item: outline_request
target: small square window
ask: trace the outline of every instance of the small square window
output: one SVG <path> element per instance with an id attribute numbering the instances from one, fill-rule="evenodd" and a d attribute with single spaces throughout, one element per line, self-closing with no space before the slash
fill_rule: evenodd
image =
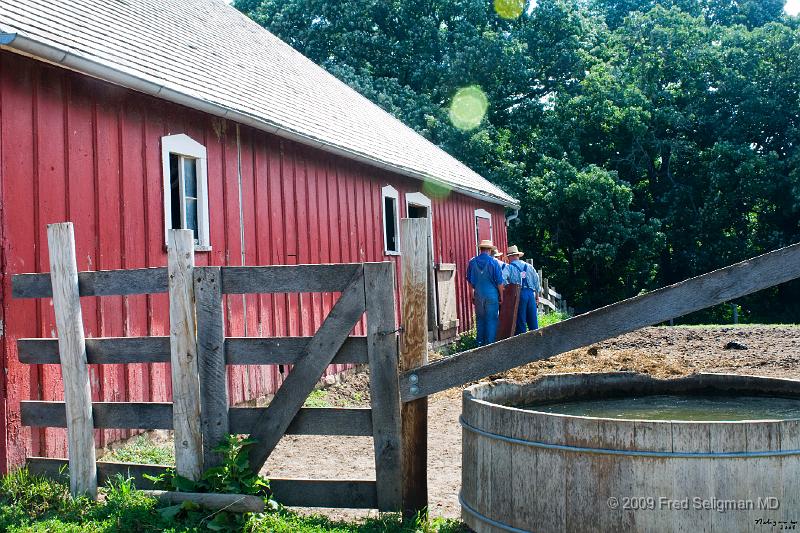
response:
<path id="1" fill-rule="evenodd" d="M 165 203 L 165 229 L 191 229 L 194 233 L 197 250 L 210 250 L 209 223 L 206 173 L 206 148 L 185 135 L 174 135 L 162 138 L 162 154 L 164 161 Z"/>

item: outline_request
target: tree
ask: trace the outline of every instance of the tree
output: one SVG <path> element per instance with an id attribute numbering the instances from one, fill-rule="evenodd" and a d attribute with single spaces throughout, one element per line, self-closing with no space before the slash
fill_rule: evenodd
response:
<path id="1" fill-rule="evenodd" d="M 579 309 L 598 306 L 800 240 L 800 24 L 800 19 L 783 15 L 783 0 L 541 0 L 514 20 L 497 16 L 489 0 L 237 0 L 235 6 L 316 62 L 521 201 L 520 224 L 511 225 L 510 238 L 529 251 Z M 490 103 L 485 117 L 476 128 L 464 132 L 450 122 L 448 109 L 455 93 L 464 86 L 479 86 Z M 746 300 L 751 318 L 770 317 L 774 306 L 792 310 L 791 320 L 800 320 L 799 283 L 773 291 L 774 301 Z"/>
<path id="2" fill-rule="evenodd" d="M 709 25 L 714 24 L 728 26 L 738 24 L 744 25 L 751 29 L 772 22 L 782 19 L 785 0 L 590 0 L 589 4 L 606 22 L 613 30 L 624 24 L 625 17 L 633 13 L 649 11 L 658 6 L 668 9 L 677 8 L 686 13 L 693 16 L 703 16 Z"/>
<path id="3" fill-rule="evenodd" d="M 527 199 L 533 207 L 524 214 L 523 225 L 530 232 L 531 252 L 536 262 L 543 265 L 549 276 L 570 281 L 558 286 L 570 301 L 581 302 L 582 307 L 589 308 L 629 296 L 632 292 L 651 285 L 657 272 L 657 258 L 664 241 L 657 220 L 648 220 L 644 213 L 632 208 L 633 195 L 630 185 L 619 179 L 616 174 L 591 164 L 579 170 L 567 161 L 545 158 L 535 178 L 530 181 Z"/>

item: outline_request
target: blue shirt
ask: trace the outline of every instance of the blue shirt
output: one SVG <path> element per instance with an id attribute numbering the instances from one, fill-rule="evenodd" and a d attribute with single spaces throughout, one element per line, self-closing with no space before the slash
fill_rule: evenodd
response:
<path id="1" fill-rule="evenodd" d="M 516 258 L 508 267 L 508 283 L 513 284 L 517 284 L 524 288 L 530 289 L 538 293 L 541 291 L 539 277 L 535 269 L 528 264 Z"/>
<path id="2" fill-rule="evenodd" d="M 477 281 L 478 270 L 485 271 L 489 268 L 490 278 L 495 285 L 502 285 L 504 281 L 502 272 L 498 261 L 487 252 L 483 252 L 479 255 L 471 259 L 468 265 L 467 272 L 467 280 L 474 288 Z"/>

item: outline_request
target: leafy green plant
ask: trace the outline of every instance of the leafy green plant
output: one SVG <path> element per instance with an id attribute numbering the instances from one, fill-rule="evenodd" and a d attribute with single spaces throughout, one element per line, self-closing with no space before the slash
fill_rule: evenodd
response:
<path id="1" fill-rule="evenodd" d="M 452 346 L 450 350 L 450 354 L 454 354 L 473 349 L 477 347 L 477 333 L 476 328 L 473 328 L 459 336 L 457 340 Z"/>
<path id="2" fill-rule="evenodd" d="M 234 435 L 229 436 L 212 450 L 222 455 L 223 462 L 220 466 L 210 468 L 203 472 L 199 480 L 195 481 L 179 475 L 172 468 L 157 477 L 144 474 L 146 478 L 154 482 L 157 487 L 166 490 L 174 490 L 185 492 L 221 493 L 255 495 L 263 497 L 272 508 L 277 508 L 277 504 L 270 498 L 271 494 L 268 480 L 262 477 L 249 466 L 249 449 L 255 440 Z M 248 516 L 222 510 L 200 519 L 210 529 L 216 531 L 241 531 L 247 520 Z M 191 502 L 185 502 L 179 505 L 170 506 L 159 510 L 163 517 L 171 520 L 185 518 L 191 520 L 196 520 L 205 514 L 197 505 Z"/>

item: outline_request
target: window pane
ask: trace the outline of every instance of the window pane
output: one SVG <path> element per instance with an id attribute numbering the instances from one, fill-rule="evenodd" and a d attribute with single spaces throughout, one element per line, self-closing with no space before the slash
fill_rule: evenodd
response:
<path id="1" fill-rule="evenodd" d="M 181 203 L 179 177 L 180 156 L 173 154 L 169 154 L 170 164 L 170 195 L 171 203 L 170 207 L 171 217 L 171 229 L 182 229 Z"/>
<path id="2" fill-rule="evenodd" d="M 195 241 L 198 237 L 197 210 L 197 199 L 191 198 L 186 198 L 186 209 L 187 229 L 192 229 L 194 232 Z"/>
<path id="3" fill-rule="evenodd" d="M 396 229 L 396 200 L 390 197 L 386 197 L 384 200 L 385 204 L 384 207 L 385 211 L 384 228 L 386 239 L 386 243 L 387 251 L 398 252 Z"/>
<path id="4" fill-rule="evenodd" d="M 187 158 L 183 158 L 185 195 L 188 197 L 197 197 L 196 159 Z"/>

